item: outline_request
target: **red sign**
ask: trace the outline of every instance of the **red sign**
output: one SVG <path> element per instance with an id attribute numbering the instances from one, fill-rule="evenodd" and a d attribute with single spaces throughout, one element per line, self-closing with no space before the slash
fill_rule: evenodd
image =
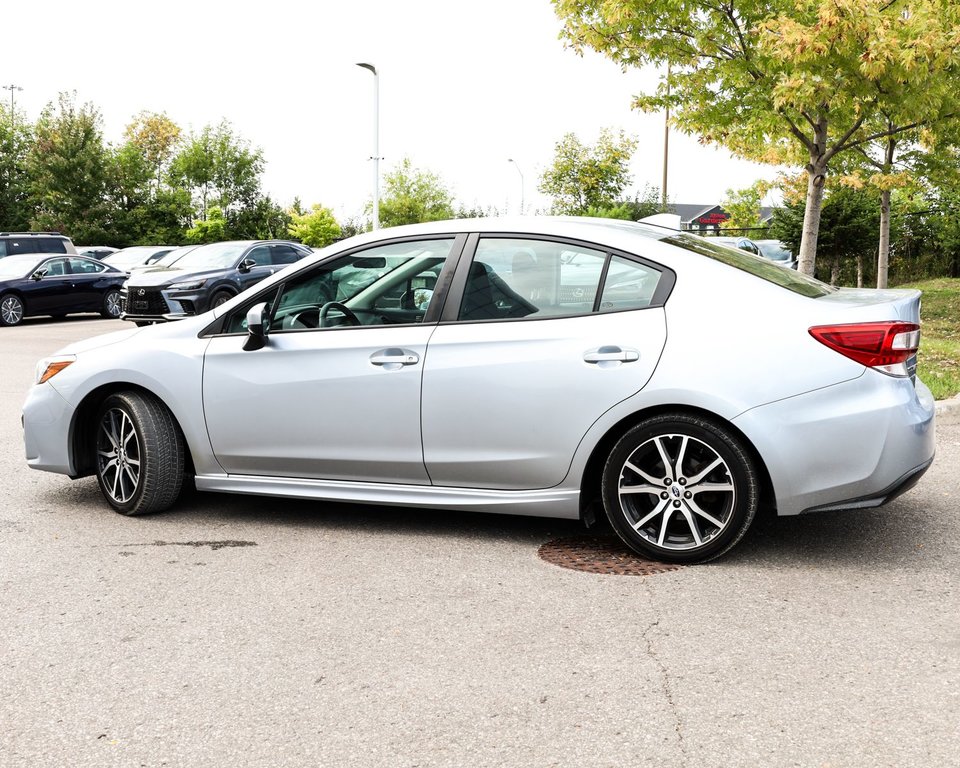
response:
<path id="1" fill-rule="evenodd" d="M 721 224 L 729 219 L 729 214 L 718 212 L 714 212 L 698 218 L 695 221 L 700 224 L 709 225 L 716 225 Z"/>

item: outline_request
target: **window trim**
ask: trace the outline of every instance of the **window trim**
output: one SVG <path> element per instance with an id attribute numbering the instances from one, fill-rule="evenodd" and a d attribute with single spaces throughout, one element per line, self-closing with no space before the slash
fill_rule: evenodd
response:
<path id="1" fill-rule="evenodd" d="M 296 262 L 302 266 L 279 282 L 273 282 L 259 290 L 244 303 L 251 306 L 263 301 L 267 295 L 279 289 L 278 300 L 290 281 L 297 279 L 306 272 L 318 268 L 331 261 L 385 246 L 437 240 L 447 240 L 451 242 L 451 247 L 434 290 L 434 298 L 420 323 L 399 323 L 388 327 L 417 327 L 437 324 L 441 310 L 441 305 L 445 304 L 446 293 L 465 250 L 466 234 L 460 231 L 453 231 L 446 233 L 432 233 L 428 235 L 411 235 L 369 242 L 327 255 L 316 261 L 309 261 L 309 254 Z M 199 332 L 198 338 L 247 336 L 247 331 L 226 332 L 222 329 L 233 312 L 220 316 Z M 385 326 L 346 326 L 324 329 L 305 329 L 301 331 L 289 331 L 295 333 L 322 330 L 349 330 L 386 327 Z"/>
<path id="2" fill-rule="evenodd" d="M 643 256 L 589 241 L 541 234 L 509 232 L 475 232 L 469 234 L 448 294 L 446 296 L 440 321 L 441 325 L 458 324 L 518 322 L 533 322 L 614 314 L 663 307 L 672 291 L 676 281 L 676 273 L 668 267 Z M 486 239 L 511 239 L 544 242 L 591 250 L 604 254 L 605 259 L 593 307 L 589 313 L 578 312 L 569 314 L 512 318 L 495 318 L 479 320 L 459 320 L 459 312 L 470 269 L 474 261 L 480 241 Z M 648 267 L 662 274 L 648 306 L 638 309 L 629 308 L 600 313 L 599 307 L 608 270 L 613 257 L 619 257 Z"/>

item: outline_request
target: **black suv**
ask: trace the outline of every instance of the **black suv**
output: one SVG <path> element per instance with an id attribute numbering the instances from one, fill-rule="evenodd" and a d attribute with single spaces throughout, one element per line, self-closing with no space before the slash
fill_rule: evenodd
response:
<path id="1" fill-rule="evenodd" d="M 230 241 L 199 246 L 167 267 L 150 268 L 132 275 L 123 288 L 121 301 L 122 319 L 133 321 L 140 325 L 179 319 L 204 312 L 221 304 L 287 265 L 294 263 L 312 252 L 308 247 L 288 241 Z"/>

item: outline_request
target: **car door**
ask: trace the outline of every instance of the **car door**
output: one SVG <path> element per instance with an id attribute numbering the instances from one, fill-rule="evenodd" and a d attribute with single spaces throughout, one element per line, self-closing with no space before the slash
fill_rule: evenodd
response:
<path id="1" fill-rule="evenodd" d="M 241 289 L 244 290 L 252 286 L 279 270 L 274 264 L 270 245 L 264 244 L 253 247 L 246 253 L 241 261 L 252 260 L 256 264 L 246 271 L 238 270 L 237 273 Z"/>
<path id="2" fill-rule="evenodd" d="M 39 280 L 31 282 L 25 289 L 25 294 L 27 302 L 27 309 L 30 314 L 49 314 L 54 315 L 69 312 L 75 300 L 72 291 L 72 277 L 69 271 L 68 259 L 63 257 L 47 259 L 38 266 L 36 271 L 42 275 Z"/>
<path id="3" fill-rule="evenodd" d="M 87 259 L 76 257 L 70 257 L 67 261 L 71 278 L 71 290 L 70 297 L 73 308 L 69 311 L 98 311 L 102 308 L 104 289 L 103 273 L 107 271 L 106 266 Z"/>
<path id="4" fill-rule="evenodd" d="M 666 329 L 662 304 L 672 285 L 672 273 L 642 260 L 576 244 L 537 239 L 478 237 L 474 259 L 459 270 L 440 324 L 430 340 L 423 376 L 423 436 L 425 464 L 435 485 L 476 488 L 529 489 L 553 487 L 563 480 L 576 450 L 586 431 L 606 410 L 642 389 L 652 374 L 665 343 Z M 459 290 L 463 298 L 455 305 Z"/>
<path id="5" fill-rule="evenodd" d="M 425 305 L 419 317 L 398 323 L 380 308 L 381 296 L 392 294 L 397 284 L 428 267 L 452 270 L 451 260 L 464 240 L 448 237 L 383 244 L 351 253 L 298 272 L 284 284 L 257 294 L 225 319 L 223 331 L 211 338 L 204 360 L 203 399 L 208 432 L 215 455 L 226 473 L 335 480 L 417 484 L 430 483 L 423 462 L 420 428 L 421 374 L 428 340 L 436 325 L 439 309 Z M 246 311 L 260 302 L 269 302 L 272 326 L 263 349 L 244 351 Z"/>

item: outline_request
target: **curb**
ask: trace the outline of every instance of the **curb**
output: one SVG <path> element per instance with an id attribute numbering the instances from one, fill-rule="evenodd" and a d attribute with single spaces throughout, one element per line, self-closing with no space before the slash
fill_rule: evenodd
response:
<path id="1" fill-rule="evenodd" d="M 941 414 L 960 410 L 960 393 L 952 398 L 944 400 L 936 401 L 935 404 L 936 414 L 940 415 Z"/>

